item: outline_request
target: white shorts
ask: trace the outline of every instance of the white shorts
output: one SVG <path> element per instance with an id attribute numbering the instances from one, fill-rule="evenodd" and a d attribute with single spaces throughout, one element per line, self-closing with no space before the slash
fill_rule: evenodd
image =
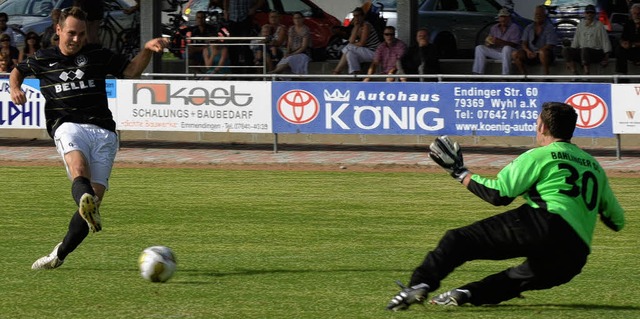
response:
<path id="1" fill-rule="evenodd" d="M 108 189 L 108 181 L 119 145 L 118 137 L 114 132 L 104 129 L 92 124 L 80 124 L 67 122 L 60 125 L 56 130 L 54 135 L 54 139 L 58 153 L 62 156 L 69 179 L 71 178 L 67 164 L 64 160 L 64 155 L 72 151 L 81 151 L 88 163 L 91 175 L 91 182 L 103 185 Z"/>

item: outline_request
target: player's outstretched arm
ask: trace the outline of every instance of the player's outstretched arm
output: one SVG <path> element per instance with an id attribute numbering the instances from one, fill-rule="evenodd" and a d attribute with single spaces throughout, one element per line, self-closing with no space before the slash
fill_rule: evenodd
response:
<path id="1" fill-rule="evenodd" d="M 436 138 L 434 142 L 430 146 L 429 157 L 436 163 L 443 168 L 454 178 L 461 183 L 466 186 L 468 185 L 471 173 L 464 165 L 462 151 L 458 143 L 452 141 L 448 136 L 444 135 Z"/>
<path id="2" fill-rule="evenodd" d="M 26 94 L 22 91 L 21 87 L 25 78 L 23 74 L 15 67 L 11 72 L 9 81 L 10 87 L 10 93 L 12 101 L 17 105 L 24 105 L 27 101 Z"/>
<path id="3" fill-rule="evenodd" d="M 146 42 L 144 47 L 131 61 L 123 73 L 125 78 L 139 78 L 142 72 L 148 65 L 154 52 L 159 53 L 163 52 L 164 49 L 169 43 L 168 39 L 160 38 L 155 38 L 147 42 Z"/>

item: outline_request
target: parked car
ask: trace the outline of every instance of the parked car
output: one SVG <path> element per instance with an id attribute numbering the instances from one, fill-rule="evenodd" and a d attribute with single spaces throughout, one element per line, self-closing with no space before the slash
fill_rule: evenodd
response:
<path id="1" fill-rule="evenodd" d="M 6 0 L 0 4 L 0 12 L 4 12 L 8 14 L 9 18 L 9 24 L 14 25 L 18 28 L 25 34 L 32 31 L 38 34 L 42 34 L 51 23 L 50 13 L 55 8 L 63 9 L 72 6 L 74 0 Z M 131 6 L 126 0 L 108 0 L 109 13 L 123 26 L 127 27 L 131 25 L 133 17 L 123 13 L 122 10 Z M 23 37 L 16 39 L 16 45 L 23 45 L 24 41 Z"/>
<path id="2" fill-rule="evenodd" d="M 613 45 L 619 38 L 623 28 L 624 21 L 626 21 L 628 13 L 628 8 L 625 0 L 546 0 L 544 4 L 547 9 L 549 18 L 556 28 L 559 40 L 564 45 L 570 45 L 575 33 L 576 28 L 580 20 L 584 18 L 585 8 L 588 5 L 594 5 L 596 8 L 598 20 L 606 27 Z"/>
<path id="3" fill-rule="evenodd" d="M 497 22 L 498 11 L 505 5 L 513 5 L 508 3 L 500 3 L 495 0 L 422 0 L 418 5 L 418 27 L 427 27 L 430 31 L 431 42 L 436 44 L 441 52 L 441 56 L 449 57 L 466 58 L 472 57 L 476 44 L 482 44 L 491 26 Z M 373 5 L 382 4 L 382 15 L 387 21 L 387 25 L 397 26 L 397 0 L 373 0 Z M 523 28 L 533 21 L 523 17 L 512 10 L 512 21 Z M 345 25 L 349 24 L 352 16 L 350 12 L 345 19 Z"/>
<path id="4" fill-rule="evenodd" d="M 326 12 L 310 0 L 266 0 L 263 8 L 259 9 L 254 18 L 254 24 L 260 26 L 268 23 L 268 13 L 273 10 L 281 12 L 281 24 L 288 26 L 293 25 L 293 13 L 300 11 L 305 18 L 305 25 L 311 30 L 312 48 L 314 51 L 314 59 L 321 59 L 325 48 L 330 40 L 335 28 L 340 26 L 340 21 L 336 18 Z M 195 23 L 195 16 L 198 11 L 207 11 L 209 0 L 191 0 L 183 7 L 183 14 L 186 20 L 192 25 Z"/>

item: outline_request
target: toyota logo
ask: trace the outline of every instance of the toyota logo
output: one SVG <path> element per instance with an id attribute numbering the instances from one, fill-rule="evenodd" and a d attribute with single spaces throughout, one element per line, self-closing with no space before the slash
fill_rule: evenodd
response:
<path id="1" fill-rule="evenodd" d="M 572 106 L 578 112 L 578 119 L 576 125 L 578 128 L 587 129 L 592 129 L 601 125 L 607 119 L 608 108 L 604 100 L 597 95 L 586 92 L 581 92 L 568 97 L 565 103 Z"/>
<path id="2" fill-rule="evenodd" d="M 307 91 L 297 89 L 288 91 L 281 95 L 277 102 L 277 110 L 281 117 L 288 122 L 294 124 L 305 124 L 314 120 L 319 113 L 319 102 L 316 97 Z"/>

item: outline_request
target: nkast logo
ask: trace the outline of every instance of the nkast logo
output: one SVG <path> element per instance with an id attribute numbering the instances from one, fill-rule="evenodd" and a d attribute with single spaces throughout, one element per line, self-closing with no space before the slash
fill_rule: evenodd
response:
<path id="1" fill-rule="evenodd" d="M 243 107 L 249 105 L 254 100 L 250 93 L 244 93 L 236 92 L 236 85 L 231 85 L 228 87 L 184 87 L 163 83 L 133 83 L 133 104 L 139 104 L 139 102 L 148 92 L 151 104 L 161 104 L 165 105 L 181 101 L 185 105 L 202 105 L 225 106 L 231 104 L 238 107 Z"/>

